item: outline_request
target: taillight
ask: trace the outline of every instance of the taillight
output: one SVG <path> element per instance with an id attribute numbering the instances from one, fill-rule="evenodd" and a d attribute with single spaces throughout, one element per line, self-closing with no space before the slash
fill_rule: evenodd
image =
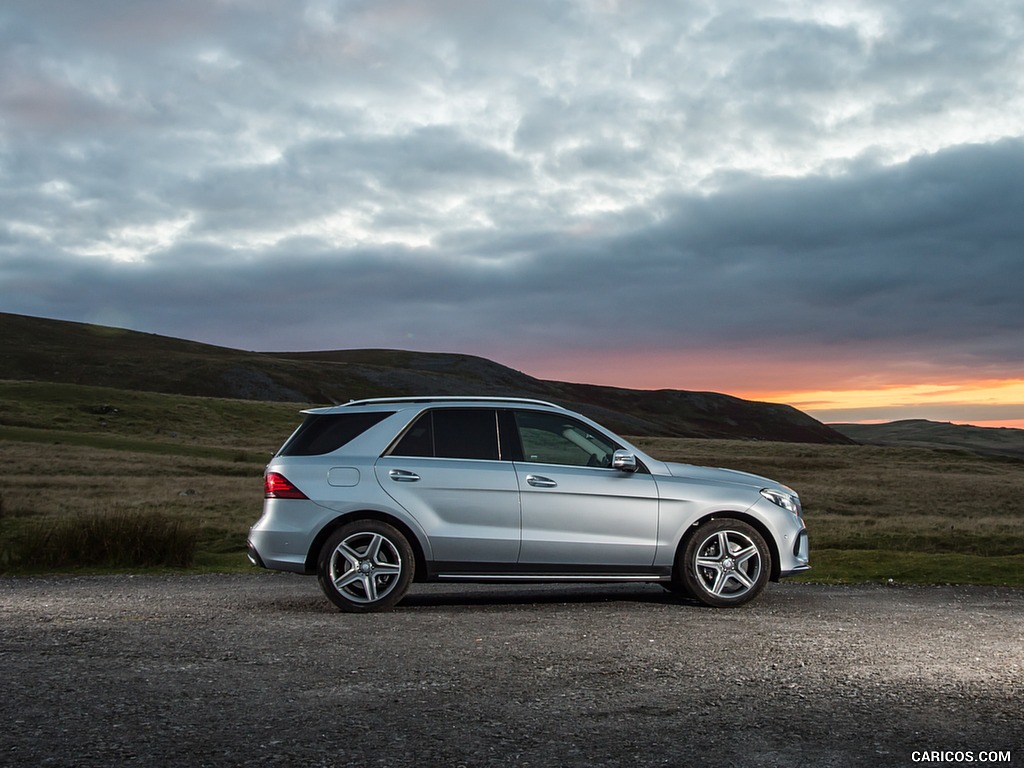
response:
<path id="1" fill-rule="evenodd" d="M 276 472 L 267 472 L 264 477 L 264 498 L 293 499 L 307 499 L 308 497 L 281 474 Z"/>

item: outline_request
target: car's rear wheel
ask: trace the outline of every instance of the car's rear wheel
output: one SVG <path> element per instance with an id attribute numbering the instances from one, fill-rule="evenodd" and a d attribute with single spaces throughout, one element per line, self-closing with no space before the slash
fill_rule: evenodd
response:
<path id="1" fill-rule="evenodd" d="M 327 539 L 320 551 L 317 570 L 320 585 L 327 597 L 340 609 L 347 612 L 369 612 L 387 609 L 398 603 L 405 594 L 413 577 L 415 565 L 413 553 L 408 541 L 395 527 L 377 520 L 358 520 L 342 526 Z"/>
<path id="2" fill-rule="evenodd" d="M 690 595 L 707 605 L 717 607 L 734 607 L 749 602 L 764 589 L 771 571 L 771 553 L 764 539 L 757 530 L 745 522 L 729 519 L 711 520 L 697 529 L 688 542 L 677 565 L 677 572 Z"/>

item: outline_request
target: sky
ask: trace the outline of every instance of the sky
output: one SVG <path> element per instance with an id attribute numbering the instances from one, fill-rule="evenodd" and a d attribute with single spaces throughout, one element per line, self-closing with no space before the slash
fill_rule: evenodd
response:
<path id="1" fill-rule="evenodd" d="M 635 388 L 713 391 L 794 405 L 827 422 L 911 418 L 1024 428 L 1024 0 L 689 1 L 277 0 L 5 0 L 0 6 L 0 311 L 118 326 L 243 349 L 279 351 L 377 347 L 476 354 L 542 378 Z"/>

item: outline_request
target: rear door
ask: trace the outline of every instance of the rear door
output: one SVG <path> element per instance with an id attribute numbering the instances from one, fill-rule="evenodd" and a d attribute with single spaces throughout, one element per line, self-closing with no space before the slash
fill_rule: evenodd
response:
<path id="1" fill-rule="evenodd" d="M 559 570 L 593 574 L 630 572 L 652 567 L 657 547 L 659 500 L 655 479 L 643 469 L 631 474 L 610 468 L 612 454 L 619 446 L 610 438 L 571 416 L 547 412 L 517 411 L 515 416 L 522 447 L 522 460 L 515 463 L 522 504 L 522 541 L 519 560 L 521 570 L 547 570 L 544 566 L 564 566 Z"/>
<path id="2" fill-rule="evenodd" d="M 521 524 L 518 481 L 512 462 L 502 459 L 498 445 L 497 412 L 492 408 L 435 408 L 422 413 L 389 453 L 378 460 L 375 467 L 378 482 L 392 498 L 414 516 L 428 535 L 435 567 L 442 569 L 447 565 L 485 564 L 515 564 L 519 554 Z"/>

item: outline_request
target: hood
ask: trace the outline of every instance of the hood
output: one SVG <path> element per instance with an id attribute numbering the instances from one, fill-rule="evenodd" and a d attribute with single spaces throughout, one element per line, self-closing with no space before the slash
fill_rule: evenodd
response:
<path id="1" fill-rule="evenodd" d="M 765 477 L 741 471 L 721 468 L 715 468 L 679 463 L 668 462 L 666 466 L 673 477 L 683 478 L 751 487 L 759 489 L 764 488 L 782 489 L 783 487 L 780 483 Z"/>

